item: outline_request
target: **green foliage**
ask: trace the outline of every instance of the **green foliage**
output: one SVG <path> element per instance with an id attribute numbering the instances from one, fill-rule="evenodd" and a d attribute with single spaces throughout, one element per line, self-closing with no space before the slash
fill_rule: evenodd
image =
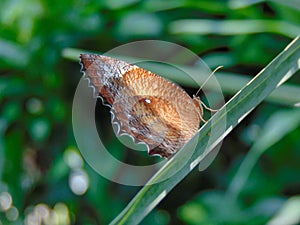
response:
<path id="1" fill-rule="evenodd" d="M 255 107 L 284 80 L 287 73 L 291 76 L 293 72 L 299 69 L 297 62 L 300 57 L 300 40 L 298 37 L 285 51 L 274 60 L 260 73 L 253 79 L 237 94 L 224 105 L 198 132 L 196 149 L 188 160 L 185 157 L 193 146 L 188 144 L 149 180 L 148 185 L 143 188 L 139 192 L 122 213 L 111 224 L 136 224 L 147 214 L 150 207 L 154 207 L 160 196 L 168 192 L 179 182 L 199 163 L 200 168 L 203 168 L 202 164 L 207 165 L 212 161 L 208 154 L 214 154 L 214 147 Z M 267 121 L 266 125 L 267 129 L 262 131 L 261 139 L 257 139 L 254 146 L 250 151 L 251 156 L 248 156 L 240 167 L 240 170 L 233 181 L 233 187 L 229 189 L 231 196 L 229 196 L 230 202 L 235 200 L 241 188 L 239 186 L 243 185 L 247 179 L 247 175 L 251 172 L 251 164 L 256 162 L 263 151 L 287 133 L 296 128 L 300 123 L 300 111 L 298 109 L 288 114 L 278 113 L 270 118 L 271 122 Z M 288 116 L 286 121 L 280 121 L 281 116 Z M 169 178 L 170 172 L 175 174 Z M 208 143 L 207 147 L 204 143 Z M 180 165 L 184 165 L 181 169 Z M 240 181 L 244 178 L 244 182 Z"/>
<path id="2" fill-rule="evenodd" d="M 256 74 L 280 53 L 300 32 L 299 3 L 294 0 L 246 1 L 190 0 L 168 1 L 115 0 L 93 1 L 74 0 L 60 1 L 36 0 L 2 0 L 0 4 L 0 189 L 0 224 L 31 224 L 29 218 L 37 220 L 38 212 L 47 212 L 57 217 L 39 218 L 46 224 L 107 224 L 117 216 L 137 192 L 137 188 L 114 184 L 98 175 L 80 156 L 72 132 L 71 111 L 74 92 L 80 77 L 78 61 L 78 53 L 89 50 L 104 52 L 127 42 L 146 39 L 159 39 L 178 43 L 190 49 L 202 57 L 205 62 L 213 68 L 222 64 L 225 68 L 216 75 L 228 100 Z M 292 107 L 300 101 L 300 78 L 296 75 L 285 84 L 277 89 L 228 135 L 215 162 L 205 172 L 193 171 L 143 220 L 142 224 L 239 224 L 277 224 L 299 224 L 299 177 L 300 135 L 298 111 Z M 139 164 L 148 160 L 136 154 L 125 154 L 122 145 L 116 141 L 110 127 L 109 114 L 100 112 L 99 118 L 106 117 L 107 123 L 101 124 L 109 130 L 104 135 L 110 149 L 121 157 Z M 72 191 L 69 180 L 79 172 L 84 177 L 88 177 L 88 191 L 79 197 Z M 190 87 L 190 83 L 170 74 L 168 79 L 173 79 L 186 87 Z M 285 59 L 280 63 L 291 66 L 290 59 Z M 162 75 L 169 72 L 161 68 Z M 171 189 L 177 182 L 167 185 Z"/>

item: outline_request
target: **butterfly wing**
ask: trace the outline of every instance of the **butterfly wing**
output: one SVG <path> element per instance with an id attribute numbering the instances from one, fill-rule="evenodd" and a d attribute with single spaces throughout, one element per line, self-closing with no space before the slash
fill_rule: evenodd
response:
<path id="1" fill-rule="evenodd" d="M 190 96 L 178 86 L 165 79 L 154 74 L 146 70 L 139 68 L 134 68 L 122 75 L 123 88 L 119 89 L 118 93 L 115 97 L 112 111 L 120 128 L 120 134 L 125 133 L 133 137 L 138 141 L 146 142 L 149 147 L 149 154 L 158 154 L 167 158 L 176 153 L 197 131 L 200 123 L 199 112 Z"/>
<path id="2" fill-rule="evenodd" d="M 118 125 L 118 135 L 126 134 L 131 136 L 137 142 L 143 142 L 147 144 L 149 149 L 149 155 L 158 154 L 167 158 L 174 154 L 195 134 L 199 127 L 202 111 L 201 107 L 195 105 L 193 99 L 181 88 L 175 84 L 147 70 L 131 65 L 119 60 L 99 55 L 89 55 L 89 60 L 85 59 L 85 55 L 81 56 L 84 71 L 91 84 L 103 97 L 110 105 L 113 117 L 112 122 Z"/>

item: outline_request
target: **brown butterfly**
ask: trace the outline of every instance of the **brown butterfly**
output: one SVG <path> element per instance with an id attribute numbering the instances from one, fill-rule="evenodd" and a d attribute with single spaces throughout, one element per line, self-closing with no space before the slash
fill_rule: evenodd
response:
<path id="1" fill-rule="evenodd" d="M 170 81 L 163 78 L 147 70 L 120 60 L 105 56 L 93 54 L 80 54 L 82 68 L 81 71 L 84 72 L 84 77 L 90 81 L 90 85 L 94 88 L 94 93 L 97 97 L 100 94 L 104 102 L 111 106 L 112 120 L 118 124 L 118 135 L 126 134 L 132 136 L 135 142 L 143 142 L 147 145 L 149 155 L 159 155 L 166 158 L 169 158 L 182 148 L 184 144 L 194 136 L 203 120 L 203 111 L 200 98 L 195 96 L 192 98 L 180 87 Z"/>

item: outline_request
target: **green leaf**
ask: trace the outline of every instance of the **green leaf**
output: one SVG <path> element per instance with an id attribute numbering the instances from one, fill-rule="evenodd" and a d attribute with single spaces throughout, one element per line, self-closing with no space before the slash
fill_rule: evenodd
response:
<path id="1" fill-rule="evenodd" d="M 218 20 L 196 19 L 185 19 L 171 22 L 169 28 L 171 34 L 189 34 L 202 35 L 207 34 L 230 35 L 246 34 L 267 33 L 273 33 L 278 34 L 292 38 L 296 37 L 300 32 L 300 28 L 298 25 L 290 23 L 285 21 L 267 20 Z"/>
<path id="2" fill-rule="evenodd" d="M 300 123 L 300 109 L 294 109 L 292 110 L 285 110 L 279 111 L 270 117 L 260 132 L 254 144 L 251 148 L 243 161 L 240 166 L 228 189 L 228 194 L 230 199 L 232 200 L 236 198 L 242 190 L 256 162 L 259 160 L 260 156 L 274 144 L 279 141 L 287 134 L 298 127 Z"/>
<path id="3" fill-rule="evenodd" d="M 9 65 L 10 66 L 17 68 L 21 68 L 25 66 L 28 63 L 29 59 L 29 55 L 24 48 L 16 43 L 3 39 L 0 38 L 0 50 L 1 48 L 0 55 L 0 62 L 3 62 Z"/>
<path id="4" fill-rule="evenodd" d="M 239 122 L 271 93 L 275 89 L 293 75 L 299 69 L 300 47 L 300 37 L 297 37 L 289 46 L 264 69 L 256 76 L 230 100 L 201 128 L 196 136 L 190 141 L 172 158 L 161 168 L 137 194 L 128 205 L 110 224 L 138 224 L 165 196 L 170 191 L 186 176 L 190 173 L 193 168 L 199 164 L 207 164 L 207 157 L 216 145 L 220 143 L 227 135 Z M 195 150 L 191 149 L 192 142 L 197 140 L 197 145 Z M 170 173 L 175 175 L 170 177 Z M 187 155 L 192 154 L 190 158 Z"/>
<path id="5" fill-rule="evenodd" d="M 7 122 L 4 118 L 0 118 L 0 180 L 2 180 L 2 175 L 4 166 L 5 156 L 5 150 L 4 152 L 5 147 L 5 143 L 4 138 L 5 132 L 7 128 Z"/>
<path id="6" fill-rule="evenodd" d="M 247 7 L 257 3 L 266 2 L 266 0 L 230 0 L 229 2 L 229 6 L 234 9 L 237 9 Z M 283 1 L 279 0 L 269 0 L 269 2 L 273 2 L 277 3 L 290 7 L 294 9 L 300 10 L 299 0 L 287 0 Z"/>
<path id="7" fill-rule="evenodd" d="M 268 222 L 268 225 L 285 224 L 299 224 L 300 222 L 300 196 L 294 196 L 296 197 L 292 197 L 286 201 L 286 202 L 276 215 Z"/>

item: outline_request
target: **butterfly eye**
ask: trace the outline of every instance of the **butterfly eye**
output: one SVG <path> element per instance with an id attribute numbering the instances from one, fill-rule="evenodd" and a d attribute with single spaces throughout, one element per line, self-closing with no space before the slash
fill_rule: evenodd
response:
<path id="1" fill-rule="evenodd" d="M 151 100 L 147 98 L 145 98 L 144 101 L 145 103 L 150 104 L 151 102 Z"/>

